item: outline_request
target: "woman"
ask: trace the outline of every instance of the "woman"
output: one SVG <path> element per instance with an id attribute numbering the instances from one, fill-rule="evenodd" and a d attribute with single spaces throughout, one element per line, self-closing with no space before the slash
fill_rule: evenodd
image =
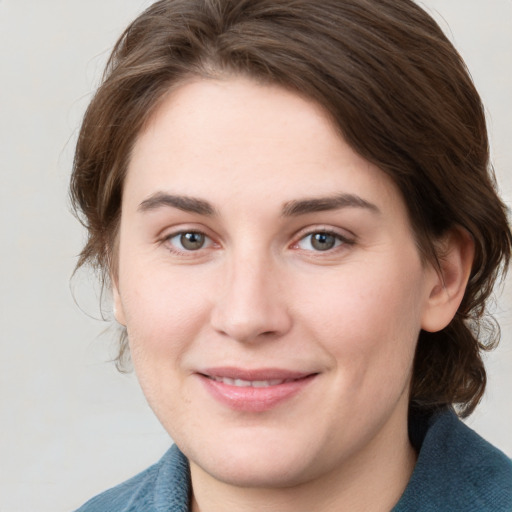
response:
<path id="1" fill-rule="evenodd" d="M 85 504 L 80 511 L 365 510 L 512 510 L 512 464 L 456 418 L 471 414 L 485 390 L 485 372 L 480 353 L 496 341 L 491 332 L 485 337 L 481 322 L 496 277 L 509 261 L 512 237 L 504 206 L 493 188 L 483 107 L 459 55 L 430 17 L 410 0 L 282 0 L 162 0 L 154 4 L 127 28 L 113 51 L 103 82 L 86 113 L 78 141 L 71 190 L 74 203 L 90 234 L 78 265 L 91 264 L 99 268 L 112 289 L 116 320 L 126 328 L 121 339 L 119 362 L 129 353 L 148 402 L 176 444 L 154 467 Z"/>

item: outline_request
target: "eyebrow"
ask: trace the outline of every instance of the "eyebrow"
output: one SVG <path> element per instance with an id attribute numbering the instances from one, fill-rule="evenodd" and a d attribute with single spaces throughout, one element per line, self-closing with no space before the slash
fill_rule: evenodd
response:
<path id="1" fill-rule="evenodd" d="M 333 196 L 288 201 L 284 205 L 282 211 L 282 216 L 286 217 L 303 215 L 305 214 L 339 209 L 344 208 L 363 208 L 375 213 L 380 213 L 379 208 L 374 204 L 354 194 L 340 194 Z M 163 207 L 170 207 L 179 209 L 183 211 L 208 216 L 212 216 L 217 213 L 215 208 L 208 202 L 202 199 L 186 196 L 169 194 L 162 192 L 157 192 L 140 203 L 138 210 L 142 212 L 151 211 Z"/>
<path id="2" fill-rule="evenodd" d="M 297 216 L 312 213 L 345 208 L 361 208 L 366 209 L 374 213 L 379 214 L 380 210 L 375 204 L 371 203 L 357 195 L 341 193 L 337 195 L 325 197 L 313 198 L 308 198 L 301 200 L 295 200 L 285 203 L 282 213 L 283 216 Z"/>
<path id="3" fill-rule="evenodd" d="M 163 192 L 158 192 L 141 202 L 138 208 L 139 211 L 144 212 L 151 211 L 163 207 L 170 207 L 179 209 L 186 212 L 189 212 L 207 216 L 212 216 L 216 214 L 215 208 L 208 202 L 204 200 L 192 197 L 186 196 L 168 194 Z"/>

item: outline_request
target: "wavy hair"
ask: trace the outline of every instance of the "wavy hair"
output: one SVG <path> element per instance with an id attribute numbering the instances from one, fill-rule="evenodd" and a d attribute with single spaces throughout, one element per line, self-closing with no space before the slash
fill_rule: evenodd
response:
<path id="1" fill-rule="evenodd" d="M 453 321 L 439 333 L 420 332 L 416 353 L 409 404 L 424 410 L 454 404 L 462 417 L 471 413 L 485 391 L 486 375 L 480 352 L 496 345 L 500 331 L 486 316 L 486 304 L 500 271 L 505 272 L 510 258 L 512 236 L 504 204 L 497 194 L 490 161 L 484 109 L 464 62 L 435 21 L 411 0 L 160 0 L 149 7 L 123 33 L 110 56 L 102 82 L 86 112 L 78 139 L 70 188 L 73 207 L 87 229 L 88 238 L 76 268 L 88 263 L 100 271 L 107 286 L 109 275 L 116 273 L 116 237 L 119 225 L 123 183 L 134 141 L 167 92 L 191 79 L 238 75 L 288 88 L 322 105 L 352 148 L 391 177 L 400 190 L 406 204 L 420 252 L 426 261 L 437 262 L 435 241 L 451 228 L 461 227 L 471 234 L 475 245 L 475 259 L 464 298 Z M 121 338 L 118 363 L 128 354 L 125 332 Z"/>

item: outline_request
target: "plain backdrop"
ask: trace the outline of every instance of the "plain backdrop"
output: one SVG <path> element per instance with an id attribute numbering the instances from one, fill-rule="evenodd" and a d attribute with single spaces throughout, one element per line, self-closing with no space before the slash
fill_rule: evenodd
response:
<path id="1" fill-rule="evenodd" d="M 73 510 L 89 497 L 137 473 L 158 459 L 171 442 L 146 404 L 133 375 L 120 375 L 109 361 L 115 352 L 113 332 L 100 318 L 94 276 L 82 272 L 69 281 L 85 233 L 70 213 L 67 190 L 75 139 L 81 116 L 96 85 L 109 50 L 126 24 L 151 1 L 133 0 L 0 0 L 0 225 L 1 229 L 0 300 L 0 512 L 61 512 Z M 426 0 L 421 3 L 431 11 L 464 56 L 486 105 L 492 142 L 493 157 L 502 193 L 510 205 L 512 197 L 512 128 L 512 0 Z M 485 400 L 467 423 L 512 457 L 512 281 L 510 277 L 495 307 L 502 325 L 503 339 L 500 348 L 488 358 L 489 386 Z"/>

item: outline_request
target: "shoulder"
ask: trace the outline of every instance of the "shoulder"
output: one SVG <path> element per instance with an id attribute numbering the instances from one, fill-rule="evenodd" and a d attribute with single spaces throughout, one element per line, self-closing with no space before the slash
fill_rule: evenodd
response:
<path id="1" fill-rule="evenodd" d="M 429 420 L 419 453 L 418 460 L 409 484 L 394 511 L 409 510 L 434 511 L 443 510 L 473 512 L 512 512 L 512 462 L 507 456 L 483 439 L 460 420 L 452 410 L 434 414 Z"/>
<path id="2" fill-rule="evenodd" d="M 174 444 L 159 462 L 130 479 L 113 488 L 108 490 L 93 498 L 80 507 L 76 512 L 132 512 L 144 510 L 146 512 L 186 512 L 188 508 L 188 499 L 190 483 L 188 461 Z"/>

